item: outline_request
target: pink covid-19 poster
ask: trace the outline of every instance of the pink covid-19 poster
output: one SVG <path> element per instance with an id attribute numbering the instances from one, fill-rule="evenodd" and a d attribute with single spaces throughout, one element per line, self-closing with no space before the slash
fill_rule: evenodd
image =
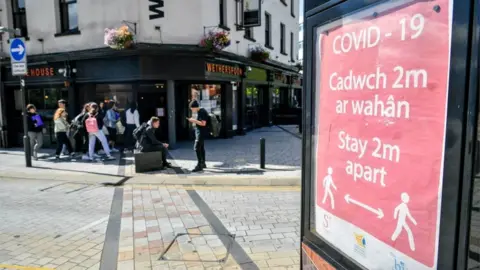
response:
<path id="1" fill-rule="evenodd" d="M 321 236 L 370 269 L 389 269 L 400 263 L 408 269 L 435 269 L 438 242 L 446 120 L 451 31 L 451 0 L 436 0 L 432 1 L 391 1 L 345 17 L 341 22 L 319 27 L 317 37 L 315 154 L 316 204 L 316 230 Z"/>

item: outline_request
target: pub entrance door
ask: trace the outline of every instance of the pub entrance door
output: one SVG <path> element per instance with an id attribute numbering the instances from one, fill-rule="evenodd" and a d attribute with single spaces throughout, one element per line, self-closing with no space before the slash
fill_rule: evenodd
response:
<path id="1" fill-rule="evenodd" d="M 137 97 L 138 109 L 140 115 L 140 119 L 141 123 L 146 122 L 150 120 L 152 116 L 157 116 L 160 120 L 160 127 L 157 132 L 157 136 L 161 141 L 168 142 L 168 121 L 167 98 L 166 87 L 160 88 L 150 88 L 141 86 L 138 93 Z"/>

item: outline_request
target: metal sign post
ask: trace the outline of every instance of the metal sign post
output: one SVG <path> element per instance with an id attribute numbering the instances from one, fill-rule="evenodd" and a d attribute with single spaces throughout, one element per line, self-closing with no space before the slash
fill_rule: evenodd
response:
<path id="1" fill-rule="evenodd" d="M 31 152 L 30 142 L 28 134 L 28 127 L 26 105 L 25 81 L 23 76 L 25 76 L 27 72 L 27 58 L 25 42 L 24 38 L 15 38 L 10 40 L 10 51 L 12 71 L 12 75 L 16 76 L 20 76 L 20 83 L 21 91 L 23 123 L 24 135 L 23 139 L 24 149 L 25 155 L 26 167 L 32 167 Z"/>

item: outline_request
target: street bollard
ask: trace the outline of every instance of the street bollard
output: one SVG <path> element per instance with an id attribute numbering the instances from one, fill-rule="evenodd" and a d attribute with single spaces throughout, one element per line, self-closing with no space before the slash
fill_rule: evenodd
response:
<path id="1" fill-rule="evenodd" d="M 265 169 L 265 138 L 261 138 L 260 141 L 260 167 L 261 169 Z"/>

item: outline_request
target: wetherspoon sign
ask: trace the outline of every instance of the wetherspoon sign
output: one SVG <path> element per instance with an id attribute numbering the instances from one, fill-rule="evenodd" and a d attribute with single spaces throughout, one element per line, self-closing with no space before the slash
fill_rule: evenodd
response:
<path id="1" fill-rule="evenodd" d="M 315 162 L 316 196 L 316 232 L 327 241 L 368 269 L 436 269 L 438 244 L 447 102 L 450 53 L 452 0 L 420 1 L 389 1 L 360 11 L 317 29 L 316 110 Z"/>

